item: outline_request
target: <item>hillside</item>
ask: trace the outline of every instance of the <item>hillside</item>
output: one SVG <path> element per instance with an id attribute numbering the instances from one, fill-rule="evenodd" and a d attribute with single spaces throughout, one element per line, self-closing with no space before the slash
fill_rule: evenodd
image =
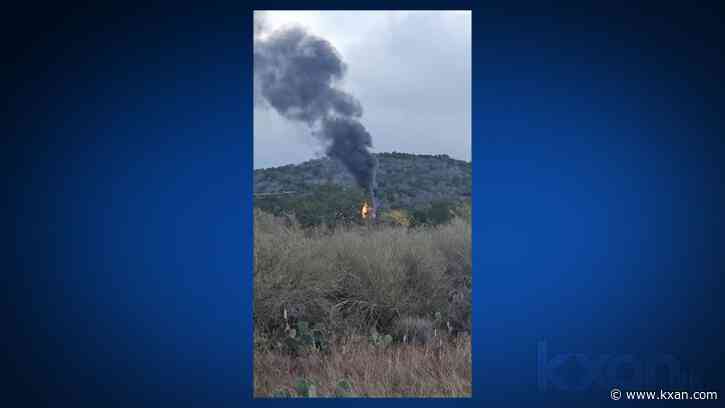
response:
<path id="1" fill-rule="evenodd" d="M 382 208 L 424 208 L 437 201 L 463 201 L 471 195 L 471 163 L 451 158 L 446 155 L 419 155 L 393 152 L 376 154 L 379 163 L 377 175 L 377 192 Z M 357 189 L 352 177 L 338 161 L 327 158 L 309 160 L 301 164 L 254 170 L 254 194 L 288 191 L 304 194 L 331 186 L 347 189 Z"/>

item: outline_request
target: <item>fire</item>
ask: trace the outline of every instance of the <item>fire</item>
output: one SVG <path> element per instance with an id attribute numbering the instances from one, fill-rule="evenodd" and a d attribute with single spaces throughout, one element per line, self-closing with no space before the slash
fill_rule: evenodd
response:
<path id="1" fill-rule="evenodd" d="M 374 208 L 368 205 L 367 201 L 365 201 L 362 206 L 361 211 L 361 216 L 363 219 L 367 219 L 368 217 L 373 218 L 375 218 Z"/>

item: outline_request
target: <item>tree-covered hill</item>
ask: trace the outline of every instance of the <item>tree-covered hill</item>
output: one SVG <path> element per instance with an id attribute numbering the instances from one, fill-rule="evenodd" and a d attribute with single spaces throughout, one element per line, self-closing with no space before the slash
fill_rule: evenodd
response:
<path id="1" fill-rule="evenodd" d="M 382 209 L 402 208 L 412 210 L 430 207 L 434 202 L 461 202 L 470 197 L 472 168 L 470 162 L 453 159 L 446 155 L 419 155 L 393 152 L 375 154 L 378 160 L 377 183 L 377 193 Z M 254 182 L 255 202 L 269 193 L 292 192 L 296 195 L 305 195 L 314 194 L 321 189 L 326 191 L 330 188 L 349 191 L 351 199 L 358 200 L 364 196 L 362 191 L 358 192 L 352 177 L 340 162 L 327 158 L 309 160 L 301 164 L 254 170 Z"/>

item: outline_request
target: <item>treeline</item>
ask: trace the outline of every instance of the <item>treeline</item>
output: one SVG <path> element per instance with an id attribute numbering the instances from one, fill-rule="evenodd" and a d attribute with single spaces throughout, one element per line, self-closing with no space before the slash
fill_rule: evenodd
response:
<path id="1" fill-rule="evenodd" d="M 378 162 L 376 194 L 387 209 L 425 209 L 435 202 L 459 202 L 471 197 L 472 167 L 470 162 L 457 160 L 445 155 L 421 155 L 394 152 L 375 154 Z M 353 194 L 360 193 L 352 177 L 342 164 L 329 158 L 321 158 L 294 165 L 254 170 L 254 193 L 266 194 L 287 191 L 296 191 L 300 193 L 308 193 L 321 187 L 331 185 L 352 190 Z"/>
<path id="2" fill-rule="evenodd" d="M 361 217 L 360 209 L 363 202 L 369 201 L 369 197 L 360 189 L 329 184 L 306 189 L 302 191 L 286 192 L 282 194 L 261 194 L 254 197 L 254 207 L 277 216 L 292 217 L 303 227 L 327 226 L 332 228 L 345 225 L 362 224 L 366 221 Z M 387 208 L 383 206 L 378 212 L 378 222 L 411 227 L 426 225 L 439 225 L 447 222 L 460 213 L 462 207 L 470 206 L 469 200 L 443 200 L 439 199 L 415 208 Z"/>

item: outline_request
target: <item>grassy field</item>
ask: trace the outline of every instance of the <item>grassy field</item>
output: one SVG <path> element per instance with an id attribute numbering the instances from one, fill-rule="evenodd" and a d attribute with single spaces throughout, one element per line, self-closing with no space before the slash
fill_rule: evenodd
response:
<path id="1" fill-rule="evenodd" d="M 299 358 L 273 351 L 256 351 L 254 357 L 254 397 L 281 397 L 308 396 L 310 383 L 315 386 L 315 396 L 322 397 L 471 397 L 471 345 L 469 336 L 463 335 L 451 340 L 427 345 L 397 344 L 384 348 L 374 346 L 364 338 L 348 340 L 334 347 L 329 354 L 311 353 Z"/>
<path id="2" fill-rule="evenodd" d="M 470 302 L 471 298 L 471 247 L 470 210 L 463 208 L 448 224 L 410 228 L 388 225 L 359 225 L 336 228 L 302 229 L 293 220 L 278 218 L 260 211 L 255 212 L 255 238 L 254 313 L 255 335 L 254 368 L 255 397 L 325 396 L 416 397 L 433 397 L 470 396 L 471 388 Z"/>

